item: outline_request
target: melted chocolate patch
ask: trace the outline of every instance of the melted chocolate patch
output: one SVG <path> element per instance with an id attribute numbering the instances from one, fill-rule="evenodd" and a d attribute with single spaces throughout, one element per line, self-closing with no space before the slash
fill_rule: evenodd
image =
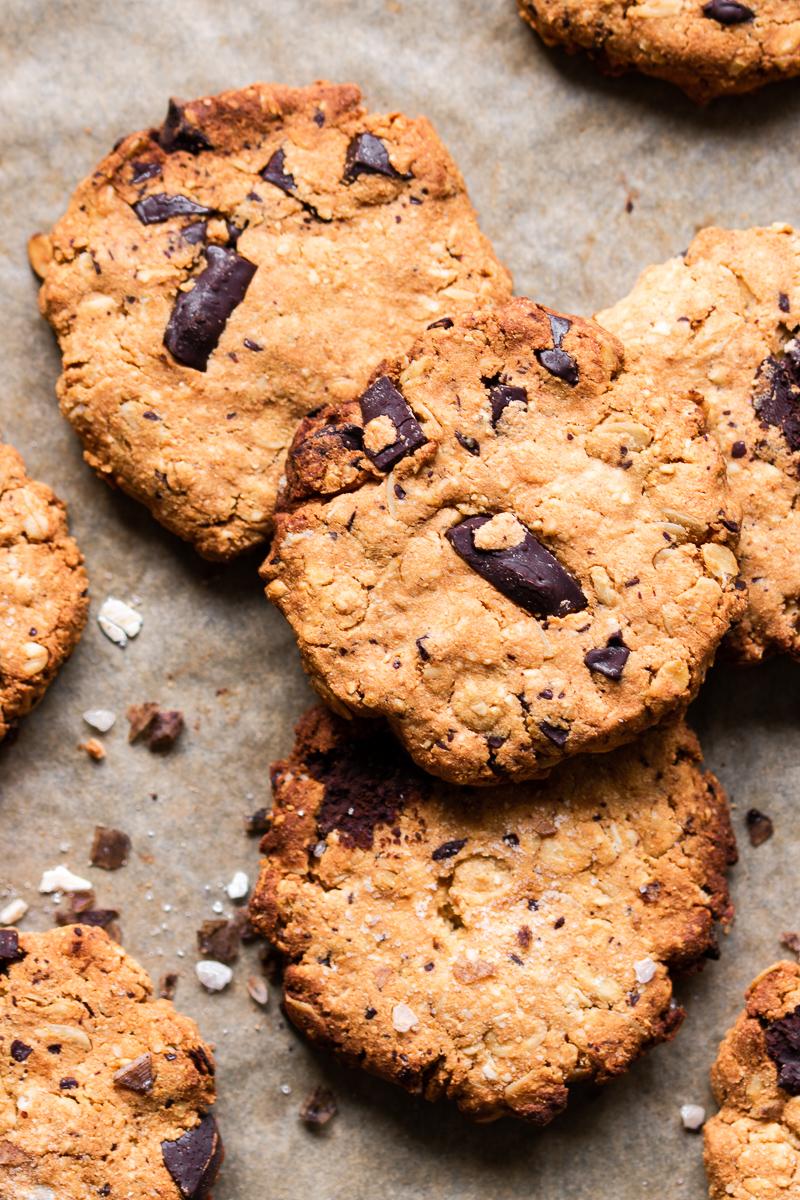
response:
<path id="1" fill-rule="evenodd" d="M 761 363 L 756 376 L 753 395 L 753 405 L 762 423 L 780 428 L 790 450 L 794 452 L 800 450 L 800 344 L 794 339 L 787 344 L 782 358 L 768 357 Z"/>
<path id="2" fill-rule="evenodd" d="M 793 1096 L 800 1096 L 800 1005 L 795 1010 L 784 1017 L 767 1024 L 764 1033 L 767 1052 L 778 1069 L 778 1085 Z"/>
<path id="3" fill-rule="evenodd" d="M 507 549 L 480 550 L 474 546 L 474 533 L 493 518 L 485 514 L 467 518 L 447 531 L 446 537 L 458 555 L 479 575 L 524 610 L 534 616 L 562 616 L 585 609 L 587 605 L 586 598 L 574 577 L 564 569 L 552 553 L 542 546 L 527 529 L 522 543 Z"/>
<path id="4" fill-rule="evenodd" d="M 618 681 L 622 676 L 630 652 L 619 635 L 610 637 L 605 647 L 593 649 L 587 652 L 583 661 L 590 671 L 600 674 L 611 680 Z"/>
<path id="5" fill-rule="evenodd" d="M 344 176 L 345 182 L 351 182 L 363 174 L 376 174 L 395 179 L 407 180 L 413 177 L 411 173 L 403 174 L 396 170 L 391 163 L 387 149 L 383 141 L 371 133 L 365 132 L 357 135 L 350 141 L 346 154 Z"/>
<path id="6" fill-rule="evenodd" d="M 177 1186 L 184 1200 L 204 1200 L 213 1185 L 224 1157 L 223 1146 L 214 1117 L 210 1114 L 203 1117 L 200 1124 L 189 1130 L 175 1141 L 162 1141 L 161 1148 L 164 1164 Z"/>
<path id="7" fill-rule="evenodd" d="M 173 99 L 170 99 L 166 118 L 156 136 L 156 141 L 167 154 L 183 151 L 194 155 L 213 148 L 205 134 L 187 119 L 185 107 Z"/>
<path id="8" fill-rule="evenodd" d="M 380 470 L 388 470 L 398 461 L 425 444 L 427 440 L 413 412 L 403 396 L 387 376 L 382 376 L 363 393 L 360 399 L 362 418 L 365 425 L 373 419 L 384 416 L 391 420 L 397 432 L 397 438 L 395 442 L 375 453 L 364 448 L 373 464 Z"/>
<path id="9" fill-rule="evenodd" d="M 170 195 L 165 193 L 158 193 L 147 196 L 133 205 L 133 209 L 141 223 L 145 225 L 162 223 L 176 216 L 210 216 L 213 210 L 181 194 Z"/>
<path id="10" fill-rule="evenodd" d="M 205 371 L 210 355 L 216 347 L 230 315 L 243 299 L 256 270 L 256 265 L 231 250 L 216 246 L 209 246 L 206 251 L 207 267 L 197 277 L 194 288 L 190 291 L 179 293 L 164 335 L 164 344 L 178 362 L 199 371 Z"/>
<path id="11" fill-rule="evenodd" d="M 755 12 L 738 0 L 711 0 L 703 5 L 702 13 L 705 17 L 715 20 L 721 24 L 729 26 L 752 21 L 755 17 Z"/>

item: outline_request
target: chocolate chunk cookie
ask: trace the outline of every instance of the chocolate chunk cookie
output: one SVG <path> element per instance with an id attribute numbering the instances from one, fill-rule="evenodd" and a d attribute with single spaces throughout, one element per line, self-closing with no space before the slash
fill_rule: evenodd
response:
<path id="1" fill-rule="evenodd" d="M 734 550 L 740 515 L 728 492 L 723 460 L 691 395 L 675 386 L 669 374 L 625 369 L 620 343 L 592 322 L 564 317 L 521 299 L 427 331 L 410 355 L 385 363 L 359 401 L 315 413 L 300 426 L 291 451 L 272 551 L 264 567 L 269 593 L 295 629 L 306 667 L 318 691 L 340 708 L 364 716 L 385 716 L 418 763 L 443 778 L 466 785 L 536 777 L 570 754 L 611 749 L 687 703 L 699 686 L 718 642 L 742 604 Z"/>
<path id="2" fill-rule="evenodd" d="M 781 961 L 759 975 L 747 991 L 746 1008 L 724 1040 L 711 1075 L 720 1111 L 705 1124 L 705 1160 L 711 1200 L 787 1200 L 800 1194 L 800 965 Z"/>
<path id="3" fill-rule="evenodd" d="M 671 379 L 681 390 L 694 392 L 702 402 L 727 462 L 730 487 L 744 513 L 738 554 L 742 576 L 748 587 L 748 608 L 728 639 L 736 656 L 752 662 L 771 652 L 781 651 L 800 656 L 800 364 L 797 335 L 800 324 L 800 237 L 787 225 L 741 231 L 707 228 L 696 237 L 685 256 L 646 270 L 628 297 L 596 318 L 624 340 L 627 358 Z"/>
<path id="4" fill-rule="evenodd" d="M 356 86 L 321 83 L 297 89 L 262 84 L 185 104 L 171 103 L 164 125 L 126 137 L 78 188 L 68 210 L 49 236 L 31 240 L 31 262 L 44 279 L 39 305 L 58 335 L 64 362 L 58 389 L 61 408 L 84 442 L 86 459 L 102 476 L 143 502 L 161 522 L 210 558 L 229 559 L 267 536 L 286 448 L 299 417 L 320 404 L 357 396 L 383 353 L 404 351 L 425 326 L 510 294 L 510 279 L 480 232 L 461 175 L 427 120 L 366 112 Z"/>
<path id="5" fill-rule="evenodd" d="M 214 1059 L 191 1020 L 176 1012 L 170 1001 L 152 998 L 152 984 L 146 973 L 100 928 L 74 925 L 38 935 L 0 929 L 0 1096 L 0 1195 L 6 1200 L 82 1200 L 89 1197 L 123 1197 L 127 1200 L 202 1200 L 209 1195 L 224 1155 L 211 1107 L 214 1099 Z"/>
<path id="6" fill-rule="evenodd" d="M 312 1040 L 339 1051 L 346 1059 L 429 1099 L 446 1096 L 479 1121 L 511 1114 L 544 1125 L 565 1107 L 570 1087 L 581 1081 L 605 1082 L 626 1070 L 645 1049 L 674 1035 L 684 1014 L 672 1001 L 670 970 L 689 968 L 714 949 L 714 921 L 731 917 L 724 870 L 736 855 L 726 802 L 715 779 L 702 771 L 696 738 L 682 725 L 649 733 L 632 745 L 609 755 L 565 764 L 545 782 L 473 792 L 444 784 L 419 772 L 381 723 L 342 721 L 319 707 L 300 721 L 293 755 L 273 768 L 274 805 L 259 879 L 251 904 L 251 918 L 286 956 L 285 1000 L 287 1016 Z"/>
<path id="7" fill-rule="evenodd" d="M 68 534 L 66 509 L 47 486 L 29 479 L 19 453 L 0 442 L 0 741 L 17 719 L 30 711 L 43 695 L 58 670 L 76 646 L 86 622 L 88 610 L 88 585 L 82 556 L 74 540 Z"/>
<path id="8" fill-rule="evenodd" d="M 549 46 L 561 45 L 570 53 L 585 51 L 609 74 L 618 74 L 632 68 L 676 83 L 695 101 L 704 103 L 719 95 L 748 92 L 767 83 L 800 74 L 800 0 L 644 0 L 519 0 L 520 12 Z"/>

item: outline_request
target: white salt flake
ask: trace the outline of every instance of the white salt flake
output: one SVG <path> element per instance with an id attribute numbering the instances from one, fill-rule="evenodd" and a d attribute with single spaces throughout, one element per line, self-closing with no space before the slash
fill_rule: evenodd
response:
<path id="1" fill-rule="evenodd" d="M 110 595 L 102 605 L 98 615 L 98 623 L 103 633 L 113 642 L 123 648 L 127 645 L 128 640 L 137 636 L 142 627 L 143 621 L 141 614 L 124 602 Z"/>
<path id="2" fill-rule="evenodd" d="M 107 709 L 92 709 L 85 711 L 82 715 L 83 719 L 89 726 L 102 733 L 108 732 L 114 725 L 116 718 L 115 713 Z"/>
<path id="3" fill-rule="evenodd" d="M 402 1033 L 407 1032 L 415 1028 L 419 1023 L 416 1015 L 410 1007 L 401 1002 L 395 1005 L 392 1010 L 392 1023 L 395 1030 Z"/>
<path id="4" fill-rule="evenodd" d="M 706 1114 L 704 1107 L 696 1104 L 683 1104 L 680 1109 L 681 1120 L 684 1128 L 691 1131 L 696 1131 L 700 1129 L 705 1122 Z"/>
<path id="5" fill-rule="evenodd" d="M 212 905 L 212 911 L 216 914 L 222 914 L 224 910 L 224 906 L 221 901 L 217 900 Z"/>
<path id="6" fill-rule="evenodd" d="M 249 880 L 247 874 L 242 871 L 236 871 L 226 888 L 227 895 L 232 900 L 239 900 L 245 898 L 249 891 Z"/>
<path id="7" fill-rule="evenodd" d="M 649 957 L 634 963 L 634 968 L 636 980 L 641 984 L 648 984 L 654 977 L 657 970 L 657 964 Z"/>
<path id="8" fill-rule="evenodd" d="M 39 892 L 47 894 L 57 892 L 87 892 L 92 890 L 91 882 L 75 874 L 65 864 L 60 864 L 53 868 L 44 871 L 39 887 Z"/>
<path id="9" fill-rule="evenodd" d="M 20 898 L 16 898 L 7 903 L 0 911 L 0 926 L 10 926 L 15 925 L 24 917 L 28 910 L 28 904 Z"/>
<path id="10" fill-rule="evenodd" d="M 227 987 L 233 978 L 233 973 L 230 967 L 216 960 L 201 960 L 196 965 L 196 974 L 199 981 L 208 991 L 220 991 Z"/>

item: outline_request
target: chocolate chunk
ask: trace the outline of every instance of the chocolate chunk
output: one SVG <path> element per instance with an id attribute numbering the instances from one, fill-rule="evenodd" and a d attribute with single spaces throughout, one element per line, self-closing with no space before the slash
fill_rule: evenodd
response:
<path id="1" fill-rule="evenodd" d="M 441 328 L 446 330 L 447 329 L 452 328 L 454 323 L 452 319 L 448 317 L 443 317 L 429 324 L 426 328 L 430 330 Z"/>
<path id="2" fill-rule="evenodd" d="M 608 639 L 606 647 L 593 649 L 584 656 L 584 662 L 590 671 L 600 674 L 614 681 L 621 679 L 630 651 L 625 645 L 620 635 L 615 635 Z"/>
<path id="3" fill-rule="evenodd" d="M 178 974 L 173 972 L 169 972 L 160 977 L 158 988 L 158 994 L 160 998 L 168 1000 L 173 1000 L 175 995 L 179 978 Z"/>
<path id="4" fill-rule="evenodd" d="M 731 451 L 731 457 L 735 459 L 744 457 L 747 451 L 746 443 L 741 440 L 737 440 L 732 444 Z"/>
<path id="5" fill-rule="evenodd" d="M 14 1039 L 11 1043 L 10 1048 L 10 1055 L 17 1063 L 21 1063 L 25 1062 L 32 1052 L 32 1047 L 26 1044 L 22 1041 L 18 1039 Z"/>
<path id="6" fill-rule="evenodd" d="M 779 359 L 770 356 L 763 361 L 758 370 L 754 386 L 753 403 L 756 412 L 763 423 L 780 428 L 790 450 L 794 452 L 800 450 L 800 345 L 795 339 L 787 344 L 783 357 Z"/>
<path id="7" fill-rule="evenodd" d="M 793 1096 L 800 1096 L 800 1004 L 794 1011 L 779 1019 L 768 1023 L 764 1031 L 764 1038 L 768 1054 L 778 1068 L 778 1085 Z"/>
<path id="8" fill-rule="evenodd" d="M 387 376 L 382 376 L 361 395 L 360 402 L 362 417 L 365 425 L 373 419 L 384 416 L 391 420 L 397 433 L 397 441 L 375 453 L 365 450 L 370 459 L 379 470 L 388 470 L 398 461 L 425 444 L 427 440 L 413 412 L 401 393 Z"/>
<path id="9" fill-rule="evenodd" d="M 222 963 L 231 964 L 238 958 L 241 940 L 241 922 L 237 915 L 233 920 L 219 919 L 205 920 L 197 932 L 197 945 L 200 953 Z"/>
<path id="10" fill-rule="evenodd" d="M 503 842 L 510 847 L 515 848 L 519 846 L 519 838 L 517 834 L 513 832 L 508 832 L 503 835 Z"/>
<path id="11" fill-rule="evenodd" d="M 230 249 L 210 245 L 206 251 L 207 267 L 199 274 L 191 291 L 179 292 L 164 335 L 164 344 L 178 362 L 198 371 L 206 371 L 209 356 L 217 346 L 230 314 L 242 302 L 257 266 Z"/>
<path id="12" fill-rule="evenodd" d="M 782 292 L 779 292 L 778 297 L 778 306 L 780 310 L 785 313 L 790 313 L 790 301 L 788 295 Z"/>
<path id="13" fill-rule="evenodd" d="M 204 1200 L 213 1185 L 224 1157 L 223 1147 L 214 1116 L 208 1113 L 198 1125 L 190 1129 L 177 1140 L 162 1142 L 161 1147 L 164 1164 L 185 1200 Z"/>
<path id="14" fill-rule="evenodd" d="M 183 715 L 179 710 L 161 710 L 158 704 L 150 701 L 142 704 L 129 706 L 126 714 L 129 724 L 128 742 L 132 743 L 143 737 L 149 749 L 153 752 L 166 752 L 172 748 L 185 727 Z"/>
<path id="15" fill-rule="evenodd" d="M 415 642 L 419 656 L 423 662 L 429 662 L 431 657 L 429 652 L 424 645 L 424 641 L 428 639 L 429 635 L 422 635 L 421 637 L 416 639 Z"/>
<path id="16" fill-rule="evenodd" d="M 285 171 L 285 151 L 280 147 L 273 154 L 260 174 L 262 178 L 290 195 L 296 189 L 296 182 L 293 175 Z"/>
<path id="17" fill-rule="evenodd" d="M 565 745 L 569 736 L 570 729 L 555 725 L 546 721 L 538 723 L 539 730 L 552 742 L 560 748 Z"/>
<path id="18" fill-rule="evenodd" d="M 181 230 L 181 238 L 191 245 L 195 245 L 205 241 L 207 229 L 207 223 L 203 221 L 192 223 Z"/>
<path id="19" fill-rule="evenodd" d="M 412 178 L 412 173 L 402 174 L 392 166 L 387 149 L 382 140 L 370 133 L 365 132 L 355 136 L 349 143 L 346 154 L 344 177 L 345 182 L 351 182 L 363 174 L 377 174 L 396 179 L 405 180 Z"/>
<path id="20" fill-rule="evenodd" d="M 17 929 L 0 929 L 0 971 L 8 964 L 20 961 L 25 957 L 25 953 L 19 946 L 19 935 Z"/>
<path id="21" fill-rule="evenodd" d="M 169 101 L 166 119 L 156 135 L 156 140 L 163 150 L 169 154 L 181 151 L 196 155 L 203 151 L 213 148 L 205 134 L 187 119 L 185 107 L 171 97 Z"/>
<path id="22" fill-rule="evenodd" d="M 705 17 L 715 20 L 721 24 L 728 26 L 753 21 L 756 13 L 738 0 L 709 0 L 703 6 L 702 12 Z"/>
<path id="23" fill-rule="evenodd" d="M 774 828 L 771 818 L 756 808 L 752 808 L 747 811 L 745 820 L 750 841 L 754 847 L 759 847 L 773 836 Z"/>
<path id="24" fill-rule="evenodd" d="M 332 1091 L 319 1085 L 305 1099 L 299 1110 L 299 1117 L 307 1125 L 316 1129 L 327 1125 L 337 1113 L 338 1109 L 336 1100 Z"/>
<path id="25" fill-rule="evenodd" d="M 554 348 L 561 348 L 563 338 L 570 328 L 572 323 L 568 318 L 552 313 L 547 313 Z"/>
<path id="26" fill-rule="evenodd" d="M 472 455 L 475 456 L 480 456 L 480 446 L 478 442 L 475 438 L 468 435 L 463 435 L 460 431 L 456 431 L 455 436 L 460 445 Z"/>
<path id="27" fill-rule="evenodd" d="M 155 1080 L 151 1053 L 144 1053 L 125 1066 L 116 1071 L 113 1076 L 113 1083 L 115 1087 L 131 1091 L 138 1094 L 147 1094 L 152 1090 Z"/>
<path id="28" fill-rule="evenodd" d="M 553 554 L 538 542 L 527 529 L 521 544 L 505 549 L 480 550 L 474 546 L 474 533 L 493 518 L 485 514 L 467 518 L 447 531 L 446 536 L 456 552 L 475 572 L 524 610 L 534 616 L 562 616 L 585 609 L 587 601 L 576 580 L 560 564 Z"/>
<path id="29" fill-rule="evenodd" d="M 538 362 L 552 375 L 562 380 L 571 386 L 575 386 L 579 380 L 578 367 L 574 358 L 565 351 L 559 348 L 536 350 L 535 355 Z"/>
<path id="30" fill-rule="evenodd" d="M 78 1081 L 73 1077 L 64 1077 L 59 1082 L 59 1086 L 60 1090 L 75 1090 L 78 1086 Z"/>
<path id="31" fill-rule="evenodd" d="M 270 827 L 270 810 L 265 807 L 262 807 L 245 817 L 245 831 L 250 836 L 260 836 L 267 832 Z"/>
<path id="32" fill-rule="evenodd" d="M 518 403 L 526 407 L 528 399 L 526 389 L 522 387 L 502 384 L 498 384 L 489 388 L 489 397 L 492 415 L 491 419 L 493 427 L 497 425 L 506 407 L 512 403 Z"/>
<path id="33" fill-rule="evenodd" d="M 213 210 L 202 205 L 181 194 L 170 195 L 165 193 L 161 193 L 148 196 L 134 204 L 133 208 L 140 222 L 145 225 L 162 223 L 176 216 L 207 216 L 212 214 Z"/>
<path id="34" fill-rule="evenodd" d="M 440 845 L 432 852 L 431 857 L 434 861 L 443 861 L 457 855 L 463 848 L 467 844 L 467 838 L 448 841 Z"/>
<path id="35" fill-rule="evenodd" d="M 156 161 L 133 161 L 131 165 L 132 169 L 131 184 L 137 185 L 147 181 L 147 180 L 161 176 L 162 172 L 162 168 L 160 163 Z"/>
<path id="36" fill-rule="evenodd" d="M 91 865 L 107 870 L 116 870 L 127 864 L 131 848 L 131 841 L 129 836 L 122 831 L 113 828 L 102 826 L 96 826 L 90 857 Z"/>

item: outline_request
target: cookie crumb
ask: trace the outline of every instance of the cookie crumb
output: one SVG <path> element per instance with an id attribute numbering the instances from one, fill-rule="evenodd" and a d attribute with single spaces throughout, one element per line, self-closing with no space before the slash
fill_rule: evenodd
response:
<path id="1" fill-rule="evenodd" d="M 267 981 L 257 976 L 252 975 L 248 977 L 247 986 L 248 993 L 253 1001 L 262 1007 L 266 1007 L 269 1001 L 269 989 Z"/>
<path id="2" fill-rule="evenodd" d="M 106 750 L 100 741 L 95 738 L 90 738 L 83 742 L 78 743 L 78 749 L 84 751 L 92 760 L 97 762 L 102 761 L 106 758 Z"/>
<path id="3" fill-rule="evenodd" d="M 17 924 L 24 917 L 27 912 L 29 907 L 27 903 L 20 898 L 16 898 L 7 903 L 0 911 L 0 926 L 12 926 Z"/>

